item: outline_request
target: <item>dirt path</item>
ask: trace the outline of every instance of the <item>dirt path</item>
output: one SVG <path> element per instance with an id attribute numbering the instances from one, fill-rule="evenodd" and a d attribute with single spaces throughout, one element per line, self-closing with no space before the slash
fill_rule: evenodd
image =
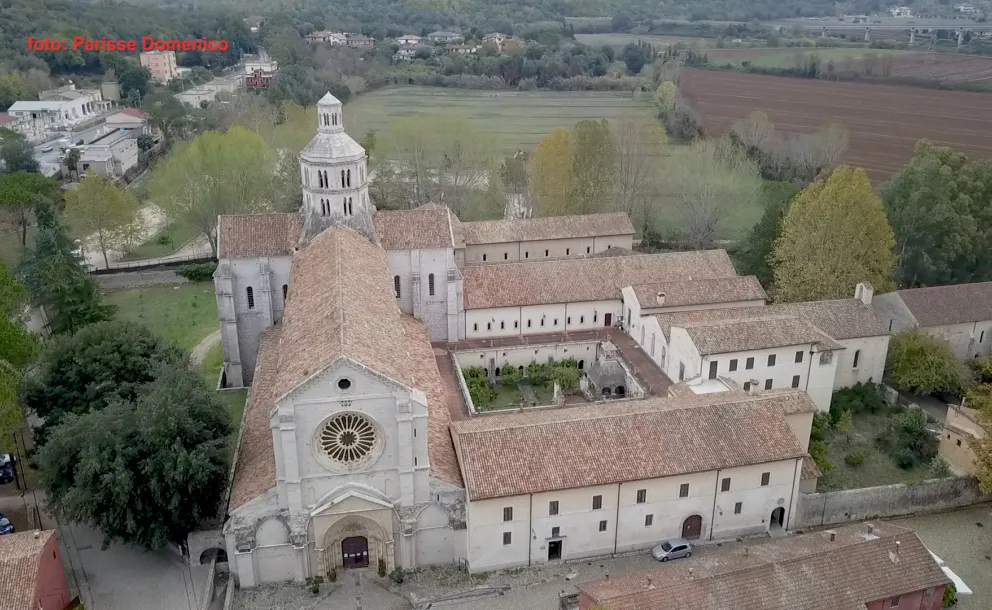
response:
<path id="1" fill-rule="evenodd" d="M 221 341 L 221 333 L 219 329 L 206 337 L 196 346 L 191 351 L 191 359 L 196 366 L 202 366 L 204 358 L 211 349 Z"/>

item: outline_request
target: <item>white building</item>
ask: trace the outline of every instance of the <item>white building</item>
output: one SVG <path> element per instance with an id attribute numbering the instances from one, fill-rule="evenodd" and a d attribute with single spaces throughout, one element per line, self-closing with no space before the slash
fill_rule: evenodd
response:
<path id="1" fill-rule="evenodd" d="M 26 129 L 33 135 L 40 135 L 48 131 L 55 131 L 69 129 L 82 123 L 94 120 L 111 108 L 111 102 L 104 101 L 100 90 L 77 90 L 74 84 L 71 83 L 58 89 L 41 92 L 39 101 L 18 101 L 11 105 L 7 113 L 26 122 Z"/>
<path id="2" fill-rule="evenodd" d="M 398 37 L 395 42 L 401 46 L 415 46 L 420 45 L 422 41 L 422 37 L 416 35 L 409 34 Z"/>
<path id="3" fill-rule="evenodd" d="M 606 213 L 577 216 L 551 217 L 470 222 L 464 223 L 465 263 L 470 264 L 587 257 L 614 248 L 632 249 L 635 231 L 627 215 L 623 213 Z"/>
<path id="4" fill-rule="evenodd" d="M 875 296 L 872 306 L 890 333 L 894 334 L 915 328 L 946 341 L 958 359 L 964 360 L 992 354 L 992 282 L 985 282 L 903 290 Z"/>

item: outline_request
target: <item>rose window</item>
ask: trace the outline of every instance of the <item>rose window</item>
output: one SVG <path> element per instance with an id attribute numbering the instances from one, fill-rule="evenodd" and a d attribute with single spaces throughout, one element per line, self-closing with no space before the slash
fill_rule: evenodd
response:
<path id="1" fill-rule="evenodd" d="M 376 448 L 377 440 L 377 429 L 373 422 L 363 415 L 355 413 L 343 413 L 333 417 L 326 422 L 318 433 L 318 443 L 321 450 L 327 458 L 343 465 L 353 465 L 367 458 Z"/>

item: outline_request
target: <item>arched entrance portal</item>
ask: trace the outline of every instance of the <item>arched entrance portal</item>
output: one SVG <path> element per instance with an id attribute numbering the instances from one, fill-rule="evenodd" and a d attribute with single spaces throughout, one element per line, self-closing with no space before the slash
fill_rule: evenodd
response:
<path id="1" fill-rule="evenodd" d="M 770 528 L 775 529 L 775 528 L 780 529 L 784 527 L 784 514 L 785 512 L 783 507 L 778 507 L 772 511 L 770 521 Z"/>
<path id="2" fill-rule="evenodd" d="M 368 539 L 363 536 L 352 536 L 342 540 L 341 547 L 343 562 L 344 569 L 367 567 L 369 564 L 369 550 Z"/>
<path id="3" fill-rule="evenodd" d="M 682 538 L 689 540 L 697 539 L 701 536 L 702 518 L 700 515 L 692 515 L 683 522 L 682 531 Z"/>

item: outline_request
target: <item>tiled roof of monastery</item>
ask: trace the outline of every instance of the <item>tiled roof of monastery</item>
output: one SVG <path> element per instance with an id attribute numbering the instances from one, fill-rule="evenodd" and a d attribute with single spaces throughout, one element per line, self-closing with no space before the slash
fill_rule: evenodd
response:
<path id="1" fill-rule="evenodd" d="M 46 545 L 55 532 L 50 530 L 38 532 L 37 539 L 34 531 L 19 532 L 0 536 L 0 610 L 30 610 L 33 606 L 40 561 L 40 555 Z"/>
<path id="2" fill-rule="evenodd" d="M 814 412 L 815 406 L 803 392 L 750 396 L 742 394 L 650 399 L 614 405 L 608 409 L 595 405 L 532 413 L 488 416 L 451 423 L 469 499 L 478 500 L 646 479 L 799 458 L 806 454 L 783 415 L 789 412 Z"/>
<path id="3" fill-rule="evenodd" d="M 879 521 L 870 525 L 866 523 L 761 542 L 723 551 L 711 556 L 681 560 L 661 569 L 604 580 L 583 583 L 577 586 L 606 610 L 655 610 L 669 606 L 674 598 L 680 610 L 744 609 L 751 610 L 785 610 L 823 608 L 834 610 L 863 610 L 867 604 L 951 583 L 914 531 Z"/>
<path id="4" fill-rule="evenodd" d="M 242 258 L 293 255 L 295 249 L 300 243 L 303 220 L 299 214 L 288 213 L 282 214 L 232 215 L 219 217 L 218 228 L 218 258 Z"/>
<path id="5" fill-rule="evenodd" d="M 465 243 L 469 245 L 577 238 L 584 238 L 600 236 L 633 235 L 635 232 L 627 213 L 604 213 L 596 214 L 471 222 L 463 223 L 465 231 Z"/>
<path id="6" fill-rule="evenodd" d="M 683 325 L 697 322 L 775 316 L 794 317 L 808 322 L 834 340 L 840 340 L 863 337 L 886 336 L 887 332 L 872 308 L 858 299 L 846 299 L 800 303 L 774 304 L 761 307 L 752 307 L 706 310 L 691 312 L 659 313 L 655 315 L 665 336 L 669 338 L 669 328 L 674 325 Z"/>
<path id="7" fill-rule="evenodd" d="M 744 276 L 709 279 L 695 279 L 691 281 L 669 282 L 633 285 L 632 288 L 641 308 L 673 307 L 757 300 L 767 300 L 767 295 L 755 276 Z M 659 303 L 659 293 L 664 294 L 664 304 Z"/>
<path id="8" fill-rule="evenodd" d="M 702 251 L 639 255 L 623 257 L 571 259 L 468 266 L 463 270 L 464 302 L 465 309 L 547 304 L 620 299 L 622 287 L 646 283 L 734 277 L 736 273 L 725 250 Z"/>
<path id="9" fill-rule="evenodd" d="M 349 228 L 337 227 L 323 232 L 294 257 L 287 303 L 281 329 L 276 340 L 268 340 L 260 350 L 252 393 L 268 395 L 250 402 L 248 420 L 259 420 L 267 429 L 269 411 L 280 398 L 293 390 L 340 357 L 347 357 L 410 388 L 423 390 L 428 402 L 428 449 L 432 475 L 460 486 L 461 481 L 448 428 L 450 416 L 445 400 L 442 382 L 425 326 L 397 309 L 392 289 L 392 280 L 386 265 L 386 252 Z M 247 501 L 274 485 L 274 474 L 265 487 L 257 482 L 247 493 L 240 493 L 236 472 L 231 506 L 236 509 L 235 496 Z M 238 471 L 244 469 L 244 478 L 257 476 L 239 457 Z M 265 460 L 273 461 L 271 442 L 265 448 Z M 264 369 L 273 364 L 277 367 L 274 373 Z M 256 450 L 246 449 L 244 439 L 241 448 L 251 454 Z M 276 350 L 276 356 L 265 354 L 266 350 Z M 264 417 L 257 413 L 258 408 L 264 410 Z"/>
<path id="10" fill-rule="evenodd" d="M 428 204 L 411 210 L 377 211 L 373 219 L 376 232 L 383 248 L 389 250 L 464 248 L 460 221 L 446 207 Z"/>
<path id="11" fill-rule="evenodd" d="M 933 287 L 899 290 L 898 295 L 921 327 L 927 327 L 992 320 L 992 282 L 984 282 Z"/>
<path id="12" fill-rule="evenodd" d="M 842 347 L 810 324 L 796 318 L 776 316 L 738 320 L 720 320 L 696 322 L 672 326 L 682 326 L 701 355 L 719 354 L 809 344 L 816 344 L 820 350 L 842 349 Z"/>
<path id="13" fill-rule="evenodd" d="M 801 472 L 801 480 L 816 479 L 820 478 L 822 474 L 819 468 L 810 456 L 806 456 L 803 460 Z"/>

